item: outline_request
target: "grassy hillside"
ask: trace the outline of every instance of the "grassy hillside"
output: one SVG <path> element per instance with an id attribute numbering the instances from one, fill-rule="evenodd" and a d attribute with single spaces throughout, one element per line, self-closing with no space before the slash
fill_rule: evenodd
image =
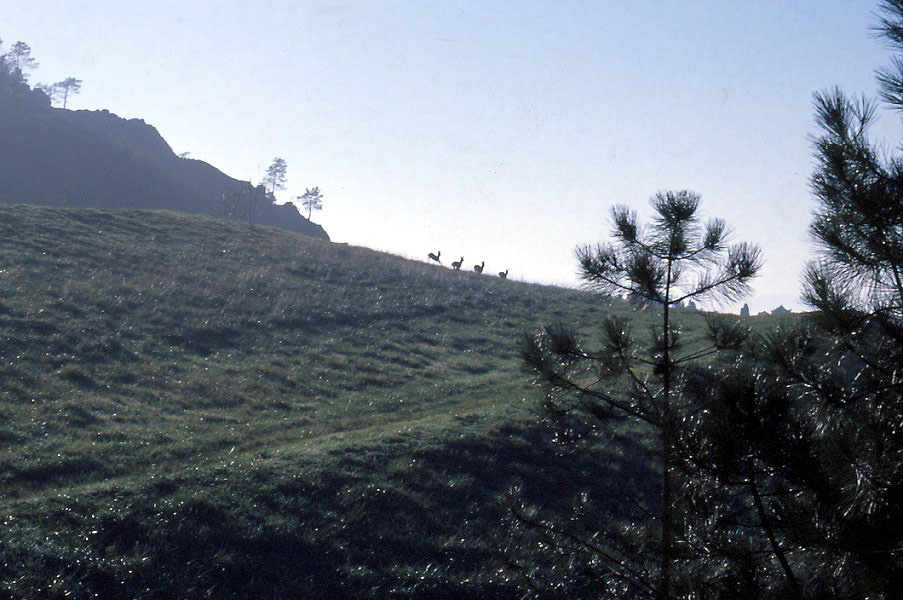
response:
<path id="1" fill-rule="evenodd" d="M 510 501 L 522 501 L 564 514 L 578 493 L 589 487 L 600 504 L 617 489 L 648 486 L 650 480 L 641 443 L 625 431 L 611 439 L 589 436 L 580 447 L 558 443 L 537 412 L 542 395 L 532 388 L 516 351 L 519 336 L 543 323 L 564 320 L 591 329 L 608 311 L 649 318 L 623 303 L 610 304 L 591 294 L 464 273 L 274 229 L 162 212 L 18 207 L 0 207 L 0 511 L 5 523 L 0 542 L 0 589 L 17 597 L 191 598 L 266 597 L 521 597 L 528 589 L 522 567 L 536 564 L 535 544 L 511 527 Z M 562 579 L 534 581 L 542 595 L 575 595 Z M 699 336 L 703 318 L 689 311 L 682 315 L 686 336 Z"/>

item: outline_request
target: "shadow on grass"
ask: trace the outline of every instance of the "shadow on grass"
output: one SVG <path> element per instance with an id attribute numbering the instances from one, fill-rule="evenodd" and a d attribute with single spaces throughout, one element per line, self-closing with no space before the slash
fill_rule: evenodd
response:
<path id="1" fill-rule="evenodd" d="M 550 557 L 512 529 L 512 501 L 536 506 L 543 517 L 565 521 L 574 515 L 575 499 L 588 494 L 593 510 L 587 513 L 603 529 L 606 520 L 632 518 L 630 505 L 621 501 L 627 488 L 638 496 L 654 497 L 655 477 L 642 443 L 626 435 L 568 445 L 553 442 L 550 429 L 532 421 L 487 430 L 478 416 L 450 422 L 459 432 L 443 430 L 439 439 L 418 431 L 382 438 L 377 443 L 346 446 L 313 460 L 299 454 L 280 467 L 267 466 L 239 473 L 213 470 L 203 477 L 156 482 L 128 492 L 110 490 L 75 499 L 42 501 L 41 519 L 53 524 L 54 537 L 29 537 L 48 528 L 29 525 L 19 534 L 9 532 L 0 547 L 0 591 L 24 598 L 409 598 L 522 598 L 529 589 L 513 566 L 545 563 Z M 539 597 L 562 598 L 596 594 L 592 578 L 564 579 L 556 574 L 538 589 Z"/>
<path id="2" fill-rule="evenodd" d="M 512 502 L 537 506 L 543 518 L 565 521 L 572 518 L 577 498 L 588 494 L 592 508 L 586 517 L 599 519 L 598 528 L 603 530 L 607 521 L 637 518 L 635 505 L 625 501 L 625 494 L 654 499 L 657 479 L 650 468 L 649 453 L 636 439 L 617 435 L 606 441 L 567 446 L 551 441 L 550 431 L 534 423 L 509 426 L 485 436 L 465 435 L 431 448 L 417 449 L 398 439 L 395 453 L 373 452 L 363 448 L 343 452 L 336 468 L 313 485 L 285 485 L 268 499 L 286 509 L 335 507 L 335 513 L 320 516 L 325 524 L 334 518 L 327 543 L 342 560 L 346 576 L 357 596 L 382 597 L 392 590 L 397 596 L 448 598 L 523 597 L 524 583 L 510 565 L 546 561 L 548 556 L 537 556 L 535 548 L 512 537 Z M 573 597 L 573 589 L 563 589 L 560 581 L 549 581 L 542 597 Z M 578 581 L 584 593 L 599 591 L 590 579 Z"/>

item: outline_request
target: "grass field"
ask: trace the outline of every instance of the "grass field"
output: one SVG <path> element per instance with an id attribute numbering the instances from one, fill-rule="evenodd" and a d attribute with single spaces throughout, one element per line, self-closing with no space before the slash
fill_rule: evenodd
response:
<path id="1" fill-rule="evenodd" d="M 547 597 L 579 597 L 590 583 L 558 577 L 554 558 L 511 521 L 510 503 L 526 503 L 563 516 L 586 489 L 600 513 L 617 519 L 617 490 L 655 488 L 642 443 L 628 428 L 560 444 L 538 410 L 542 397 L 521 365 L 517 344 L 523 333 L 557 320 L 578 324 L 588 337 L 606 313 L 654 320 L 654 313 L 578 291 L 500 280 L 271 229 L 165 212 L 74 210 L 0 206 L 0 517 L 0 591 L 9 597 L 64 598 L 521 597 L 530 592 Z M 680 311 L 686 338 L 701 337 L 705 320 L 695 311 Z"/>

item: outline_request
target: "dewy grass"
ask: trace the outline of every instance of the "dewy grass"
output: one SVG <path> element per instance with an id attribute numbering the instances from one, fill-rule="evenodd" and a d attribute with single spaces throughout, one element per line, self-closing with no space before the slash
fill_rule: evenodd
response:
<path id="1" fill-rule="evenodd" d="M 643 315 L 622 302 L 607 303 L 592 294 L 465 273 L 263 227 L 164 212 L 0 207 L 0 509 L 6 529 L 0 544 L 0 590 L 17 597 L 263 597 L 428 595 L 512 597 L 523 594 L 536 547 L 532 537 L 512 537 L 510 502 L 521 498 L 565 515 L 572 499 L 590 487 L 603 494 L 601 513 L 615 519 L 618 507 L 603 498 L 621 485 L 648 486 L 641 444 L 627 436 L 609 440 L 592 452 L 568 450 L 536 415 L 540 401 L 521 365 L 517 345 L 520 334 L 561 318 L 580 324 L 589 336 L 606 313 Z M 682 314 L 689 332 L 703 331 L 700 315 Z M 567 595 L 556 582 L 545 582 L 548 596 Z"/>

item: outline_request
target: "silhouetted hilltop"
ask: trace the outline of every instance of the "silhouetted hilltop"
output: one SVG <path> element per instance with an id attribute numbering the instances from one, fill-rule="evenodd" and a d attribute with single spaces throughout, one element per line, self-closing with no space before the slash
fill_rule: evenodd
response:
<path id="1" fill-rule="evenodd" d="M 239 203 L 251 204 L 255 196 L 251 185 L 228 176 L 206 162 L 177 156 L 156 129 L 140 119 L 125 119 L 107 111 L 68 110 L 50 107 L 41 91 L 0 87 L 0 203 L 107 208 L 167 209 L 193 214 L 250 219 L 255 223 L 277 227 L 325 239 L 329 239 L 322 227 L 307 220 L 291 205 L 277 205 L 259 201 L 250 206 L 235 206 Z M 222 198 L 225 192 L 235 199 L 228 208 Z"/>

